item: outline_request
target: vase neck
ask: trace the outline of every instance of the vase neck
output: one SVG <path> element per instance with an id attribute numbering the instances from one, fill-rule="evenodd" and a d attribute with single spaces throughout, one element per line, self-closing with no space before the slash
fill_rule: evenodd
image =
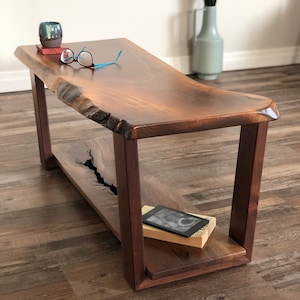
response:
<path id="1" fill-rule="evenodd" d="M 203 18 L 201 32 L 204 33 L 204 32 L 209 33 L 216 35 L 218 35 L 216 17 L 216 7 L 214 6 L 206 6 L 204 11 L 203 14 Z"/>

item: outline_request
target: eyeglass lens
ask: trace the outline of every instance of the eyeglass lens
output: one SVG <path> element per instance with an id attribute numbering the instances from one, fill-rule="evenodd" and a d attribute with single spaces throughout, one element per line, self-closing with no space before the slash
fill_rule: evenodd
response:
<path id="1" fill-rule="evenodd" d="M 73 51 L 69 49 L 65 49 L 61 54 L 60 61 L 61 59 L 61 62 L 68 64 L 72 63 L 74 60 L 74 55 Z"/>
<path id="2" fill-rule="evenodd" d="M 79 64 L 86 67 L 89 67 L 93 65 L 93 58 L 91 53 L 86 51 L 83 51 L 78 54 L 76 57 L 71 49 L 65 49 L 61 54 L 60 60 L 64 63 L 66 64 L 70 64 L 71 63 L 75 60 L 76 62 L 77 60 Z"/>
<path id="3" fill-rule="evenodd" d="M 93 58 L 91 53 L 89 52 L 82 52 L 80 53 L 79 54 L 77 60 L 79 64 L 83 65 L 81 66 L 89 67 L 93 65 Z"/>

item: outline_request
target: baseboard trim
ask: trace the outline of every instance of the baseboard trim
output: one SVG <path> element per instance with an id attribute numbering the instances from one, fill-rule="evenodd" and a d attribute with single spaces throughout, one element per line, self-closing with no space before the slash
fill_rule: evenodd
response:
<path id="1" fill-rule="evenodd" d="M 266 49 L 247 51 L 234 52 L 224 53 L 223 61 L 223 71 L 227 71 L 249 69 L 277 66 L 283 65 L 300 64 L 300 46 L 296 47 L 290 47 L 270 49 Z M 176 69 L 185 74 L 192 74 L 191 64 L 192 56 L 185 56 L 183 57 L 179 57 L 163 58 L 161 59 Z"/>
<path id="2" fill-rule="evenodd" d="M 300 46 L 296 47 L 290 47 L 270 49 L 264 49 L 258 50 L 227 53 L 224 54 L 224 71 L 248 69 L 267 67 L 296 64 L 300 63 Z"/>
<path id="3" fill-rule="evenodd" d="M 13 92 L 31 90 L 30 74 L 28 70 L 19 70 L 17 71 L 0 72 L 0 93 Z"/>
<path id="4" fill-rule="evenodd" d="M 240 70 L 284 65 L 299 64 L 300 62 L 300 46 L 296 47 L 290 47 L 270 49 L 266 49 L 247 51 L 224 53 L 224 58 L 223 71 Z M 17 70 L 19 71 L 0 72 L 0 93 L 22 91 L 31 89 L 29 70 Z M 191 56 L 179 56 L 181 57 L 160 58 L 164 61 L 184 74 L 192 74 L 191 65 Z"/>

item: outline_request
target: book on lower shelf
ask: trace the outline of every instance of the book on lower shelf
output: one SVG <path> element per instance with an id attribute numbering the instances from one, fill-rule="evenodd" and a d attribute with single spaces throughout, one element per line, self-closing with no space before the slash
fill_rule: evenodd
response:
<path id="1" fill-rule="evenodd" d="M 189 237 L 185 237 L 163 230 L 143 223 L 143 231 L 144 237 L 160 240 L 172 243 L 184 245 L 192 247 L 203 248 L 210 236 L 216 226 L 216 218 L 211 216 L 207 216 L 198 214 L 191 213 L 189 214 L 208 219 L 209 223 L 204 227 L 199 230 Z M 146 205 L 142 207 L 142 216 L 154 208 L 153 206 L 148 206 Z"/>

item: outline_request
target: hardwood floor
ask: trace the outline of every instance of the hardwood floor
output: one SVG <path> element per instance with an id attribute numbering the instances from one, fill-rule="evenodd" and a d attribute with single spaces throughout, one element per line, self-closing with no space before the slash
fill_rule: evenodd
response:
<path id="1" fill-rule="evenodd" d="M 299 299 L 300 289 L 300 65 L 288 66 L 222 73 L 217 80 L 206 84 L 232 90 L 265 95 L 275 100 L 281 112 L 281 119 L 270 123 L 266 150 L 258 218 L 252 262 L 247 265 L 213 273 L 137 292 L 131 290 L 123 278 L 120 250 L 120 244 L 59 169 L 47 171 L 40 167 L 31 92 L 0 94 L 0 274 L 0 300 L 14 299 L 159 299 Z M 188 199 L 204 214 L 216 216 L 218 227 L 227 232 L 230 209 L 239 129 L 235 127 L 195 133 L 142 140 L 139 144 L 141 160 L 163 180 Z M 47 92 L 52 140 L 56 143 L 78 139 L 82 136 L 91 137 L 99 135 L 104 129 L 82 117 L 56 99 L 55 95 Z"/>

